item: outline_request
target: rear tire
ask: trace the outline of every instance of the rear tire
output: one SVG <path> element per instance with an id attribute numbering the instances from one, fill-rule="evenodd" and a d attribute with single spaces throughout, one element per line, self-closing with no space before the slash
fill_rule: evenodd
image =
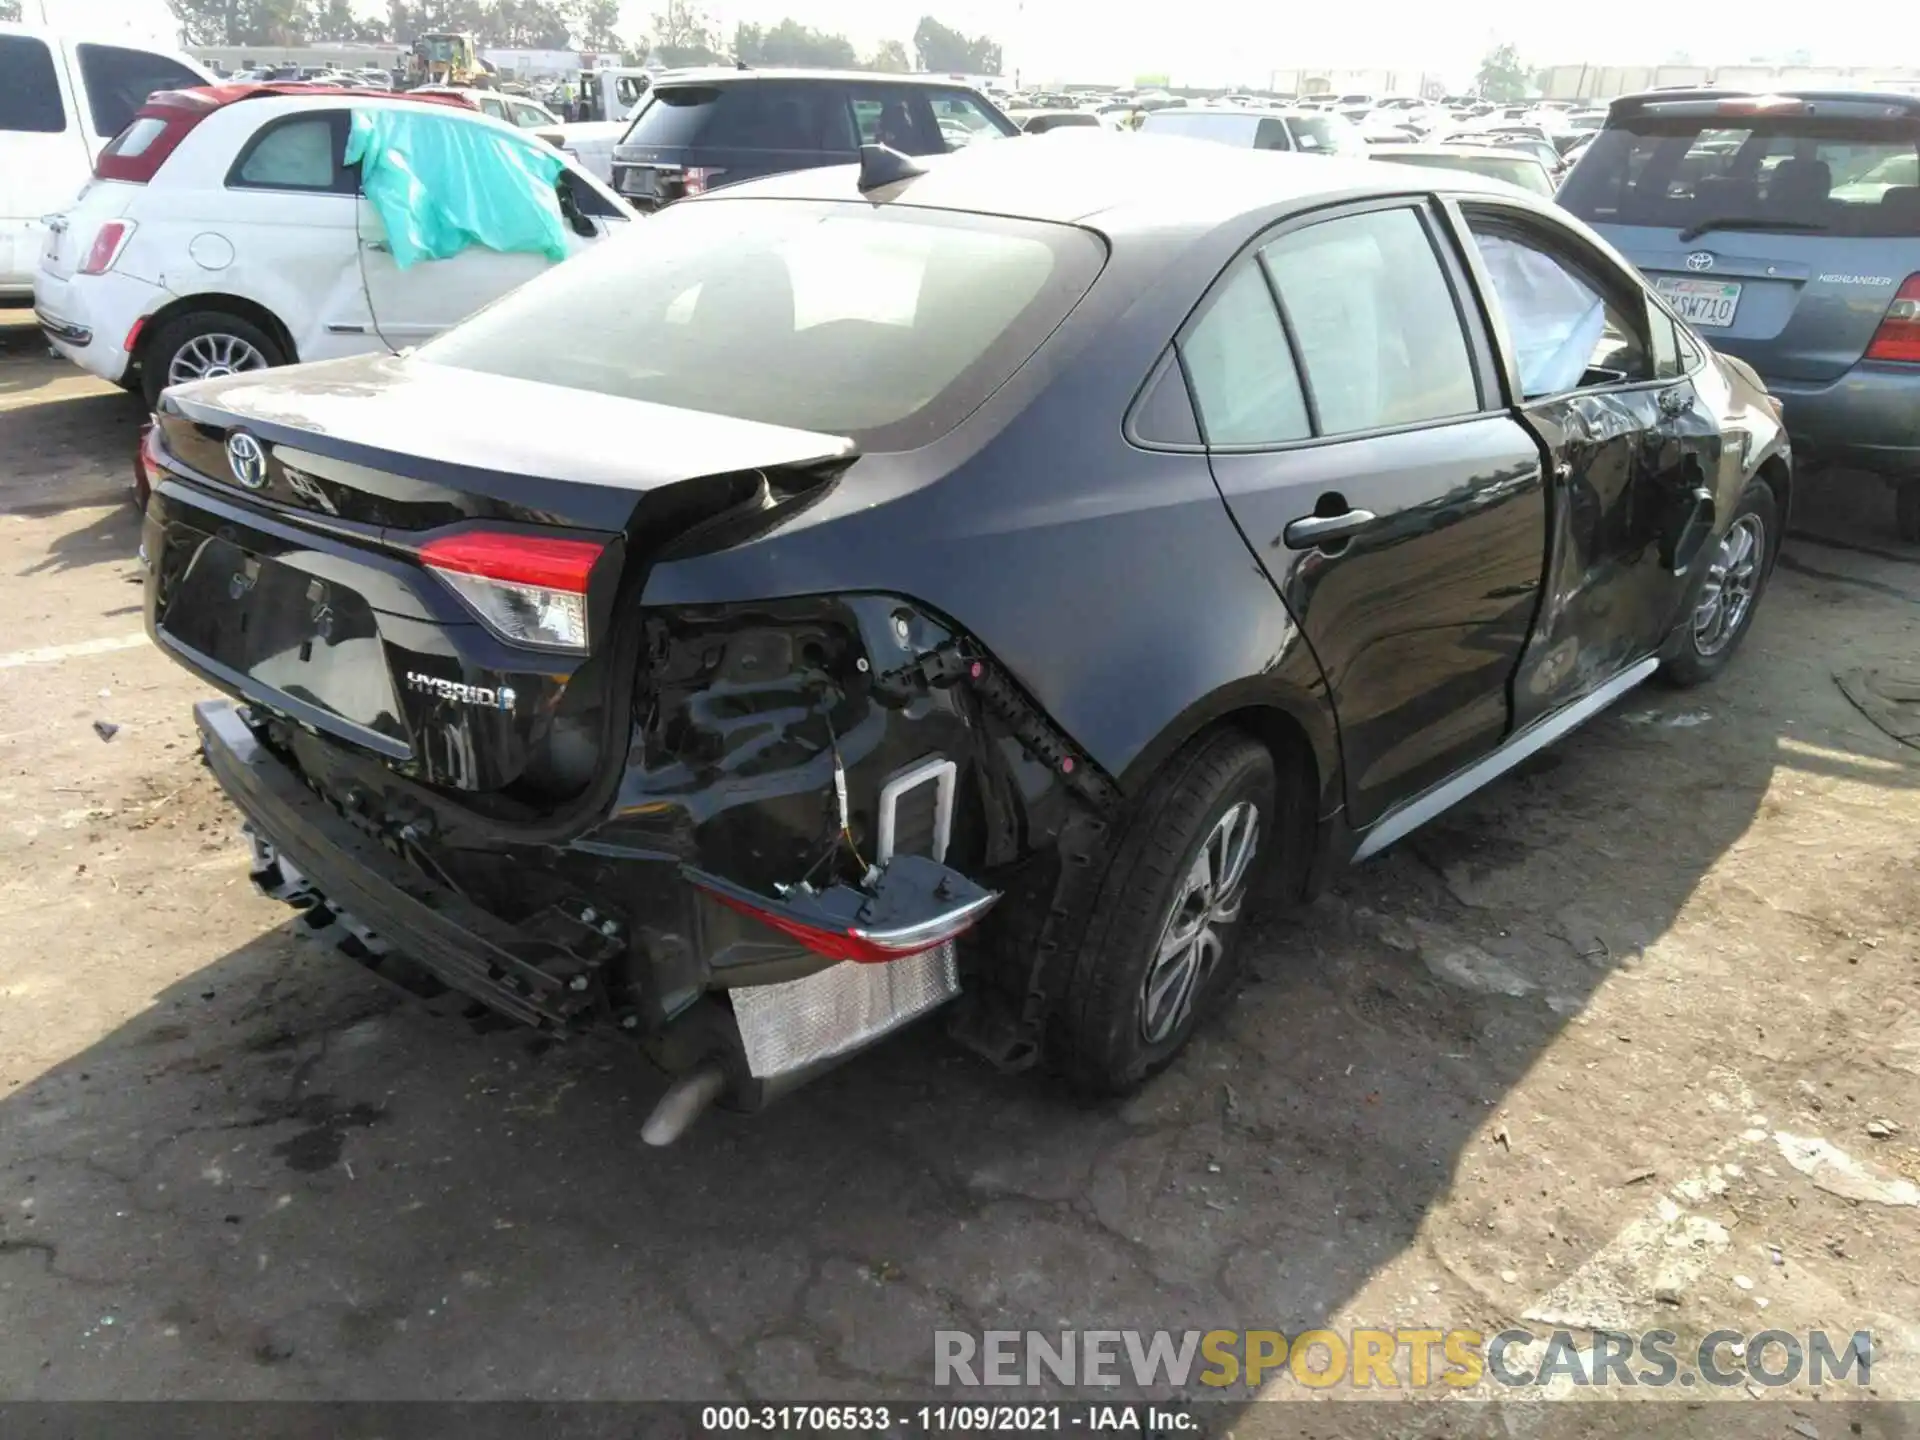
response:
<path id="1" fill-rule="evenodd" d="M 1911 543 L 1920 543 L 1920 480 L 1906 480 L 1895 484 L 1895 506 L 1897 534 L 1901 540 Z"/>
<path id="2" fill-rule="evenodd" d="M 167 321 L 142 350 L 141 385 L 149 409 L 157 408 L 160 394 L 171 384 L 285 364 L 290 358 L 278 342 L 257 325 L 237 315 L 221 311 L 194 311 Z"/>
<path id="3" fill-rule="evenodd" d="M 1261 865 L 1271 863 L 1285 833 L 1273 760 L 1266 747 L 1237 731 L 1220 731 L 1193 742 L 1163 768 L 1120 831 L 1049 1033 L 1051 1056 L 1078 1090 L 1101 1095 L 1126 1094 L 1167 1065 L 1235 983 L 1247 909 Z"/>
<path id="4" fill-rule="evenodd" d="M 1714 678 L 1725 668 L 1745 637 L 1765 592 L 1781 538 L 1776 498 L 1766 482 L 1757 478 L 1746 486 L 1720 539 L 1711 543 L 1709 556 L 1689 590 L 1683 616 L 1663 651 L 1656 678 L 1671 688 L 1691 688 Z"/>

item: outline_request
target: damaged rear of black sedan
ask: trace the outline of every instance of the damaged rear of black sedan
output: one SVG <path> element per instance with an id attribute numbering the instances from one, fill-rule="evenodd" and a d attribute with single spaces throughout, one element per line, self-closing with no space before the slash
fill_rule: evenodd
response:
<path id="1" fill-rule="evenodd" d="M 1659 452 L 1625 420 L 1534 422 L 1508 391 L 1494 325 L 1459 319 L 1467 399 L 1439 441 L 1408 425 L 1365 445 L 1298 449 L 1264 482 L 1205 396 L 1206 315 L 1238 286 L 1249 241 L 1320 207 L 1403 210 L 1441 285 L 1486 285 L 1475 261 L 1443 247 L 1439 200 L 1365 166 L 1244 167 L 1233 152 L 1190 160 L 1228 172 L 1176 212 L 1136 199 L 1137 148 L 1123 140 L 1066 174 L 1043 147 L 984 147 L 919 169 L 883 153 L 868 168 L 781 177 L 679 205 L 515 293 L 415 353 L 261 372 L 169 390 L 150 447 L 148 622 L 157 644 L 234 698 L 197 708 L 206 759 L 248 822 L 257 880 L 374 971 L 420 994 L 449 989 L 559 1036 L 598 1026 L 629 1035 L 677 1079 L 642 1131 L 664 1144 L 717 1098 L 748 1109 L 948 1001 L 960 1037 L 1009 1069 L 1045 1060 L 1091 1090 L 1123 1091 L 1168 1061 L 1234 979 L 1233 943 L 1252 895 L 1308 892 L 1334 861 L 1378 849 L 1665 664 L 1702 679 L 1739 640 L 1772 552 L 1761 526 L 1740 614 L 1719 610 L 1720 648 L 1682 656 L 1717 556 L 1716 594 L 1733 594 L 1741 497 L 1762 465 L 1785 466 L 1773 416 L 1716 367 L 1689 419 L 1671 399 L 1634 410 L 1673 431 Z M 1576 489 L 1631 472 L 1635 501 L 1610 530 L 1646 569 L 1580 550 L 1579 504 L 1551 502 L 1549 473 Z M 1340 399 L 1328 391 L 1301 411 L 1311 447 Z M 1237 359 L 1234 385 L 1265 395 L 1273 376 Z M 1593 575 L 1632 573 L 1592 612 Z M 1734 457 L 1726 414 L 1752 429 Z"/>

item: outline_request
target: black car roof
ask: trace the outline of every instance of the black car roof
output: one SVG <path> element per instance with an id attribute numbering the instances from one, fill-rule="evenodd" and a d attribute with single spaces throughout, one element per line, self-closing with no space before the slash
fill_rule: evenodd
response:
<path id="1" fill-rule="evenodd" d="M 771 80 L 794 82 L 883 84 L 966 90 L 981 94 L 980 87 L 967 80 L 938 75 L 790 68 L 741 68 L 729 66 L 678 69 L 661 75 L 654 83 L 661 88 L 742 84 Z"/>
<path id="2" fill-rule="evenodd" d="M 1194 138 L 1086 130 L 1076 132 L 1070 142 L 1040 144 L 1014 137 L 977 143 L 952 154 L 920 160 L 927 173 L 868 196 L 857 190 L 858 166 L 844 165 L 797 171 L 729 187 L 690 203 L 723 203 L 730 198 L 784 198 L 889 203 L 1071 223 L 1100 219 L 1094 228 L 1111 235 L 1130 230 L 1206 232 L 1229 218 L 1298 201 L 1301 208 L 1340 199 L 1411 193 L 1486 191 L 1510 200 L 1511 188 L 1467 173 L 1419 172 L 1425 182 L 1416 186 L 1363 158 L 1347 159 L 1247 149 Z"/>

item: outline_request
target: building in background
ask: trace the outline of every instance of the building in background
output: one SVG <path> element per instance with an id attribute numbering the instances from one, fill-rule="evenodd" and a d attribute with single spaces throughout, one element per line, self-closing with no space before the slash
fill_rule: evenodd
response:
<path id="1" fill-rule="evenodd" d="M 290 46 L 264 45 L 190 47 L 187 53 L 220 73 L 288 66 L 303 68 L 324 67 L 343 71 L 376 70 L 393 71 L 403 68 L 406 49 L 400 45 L 371 43 L 319 43 Z"/>

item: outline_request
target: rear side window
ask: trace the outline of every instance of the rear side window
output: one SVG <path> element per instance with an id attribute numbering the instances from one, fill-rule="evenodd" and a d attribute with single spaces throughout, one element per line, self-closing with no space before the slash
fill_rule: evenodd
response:
<path id="1" fill-rule="evenodd" d="M 852 152 L 855 148 L 848 119 L 846 92 L 840 86 L 828 84 L 793 84 L 769 81 L 715 86 L 657 86 L 624 137 L 623 144 L 673 148 L 692 147 L 755 150 Z"/>
<path id="2" fill-rule="evenodd" d="M 1314 224 L 1273 241 L 1262 253 L 1291 325 L 1323 435 L 1337 435 L 1471 414 L 1479 410 L 1478 386 L 1454 295 L 1422 221 L 1414 210 L 1399 208 L 1342 217 Z"/>
<path id="3" fill-rule="evenodd" d="M 597 246 L 529 283 L 420 349 L 419 360 L 847 437 L 872 450 L 916 448 L 957 425 L 1027 360 L 1091 285 L 1105 259 L 1104 245 L 1080 227 L 910 208 L 726 199 L 671 205 L 617 242 Z"/>
<path id="4" fill-rule="evenodd" d="M 350 173 L 341 164 L 345 143 L 345 111 L 291 117 L 271 123 L 258 132 L 236 160 L 227 182 L 230 187 L 339 193 L 350 193 L 355 187 Z"/>
<path id="5" fill-rule="evenodd" d="M 125 128 L 154 91 L 196 87 L 205 83 L 201 77 L 169 58 L 142 50 L 95 44 L 80 44 L 76 51 L 94 132 L 101 137 L 115 137 Z"/>
<path id="6" fill-rule="evenodd" d="M 1860 120 L 1801 116 L 1682 118 L 1644 116 L 1606 127 L 1591 143 L 1559 195 L 1560 202 L 1581 218 L 1595 222 L 1705 231 L 1728 222 L 1747 230 L 1837 234 L 1858 237 L 1920 236 L 1920 118 Z"/>
<path id="7" fill-rule="evenodd" d="M 1258 123 L 1254 139 L 1254 148 L 1264 150 L 1287 150 L 1291 148 L 1284 122 L 1276 118 L 1261 118 Z"/>
<path id="8" fill-rule="evenodd" d="M 1177 135 L 1243 146 L 1252 145 L 1257 128 L 1257 118 L 1250 115 L 1239 115 L 1159 111 L 1148 115 L 1141 127 L 1145 133 Z"/>
<path id="9" fill-rule="evenodd" d="M 1289 121 L 1295 146 L 1299 151 L 1314 153 L 1336 153 L 1360 150 L 1365 144 L 1356 126 L 1341 116 L 1329 114 L 1297 117 Z"/>
<path id="10" fill-rule="evenodd" d="M 1212 445 L 1249 445 L 1282 443 L 1306 438 L 1312 434 L 1305 401 L 1280 316 L 1258 263 L 1250 259 L 1241 261 L 1214 294 L 1203 316 L 1180 345 L 1207 442 Z"/>
<path id="11" fill-rule="evenodd" d="M 59 133 L 66 129 L 64 107 L 50 50 L 41 40 L 21 36 L 0 36 L 0 132 Z"/>

